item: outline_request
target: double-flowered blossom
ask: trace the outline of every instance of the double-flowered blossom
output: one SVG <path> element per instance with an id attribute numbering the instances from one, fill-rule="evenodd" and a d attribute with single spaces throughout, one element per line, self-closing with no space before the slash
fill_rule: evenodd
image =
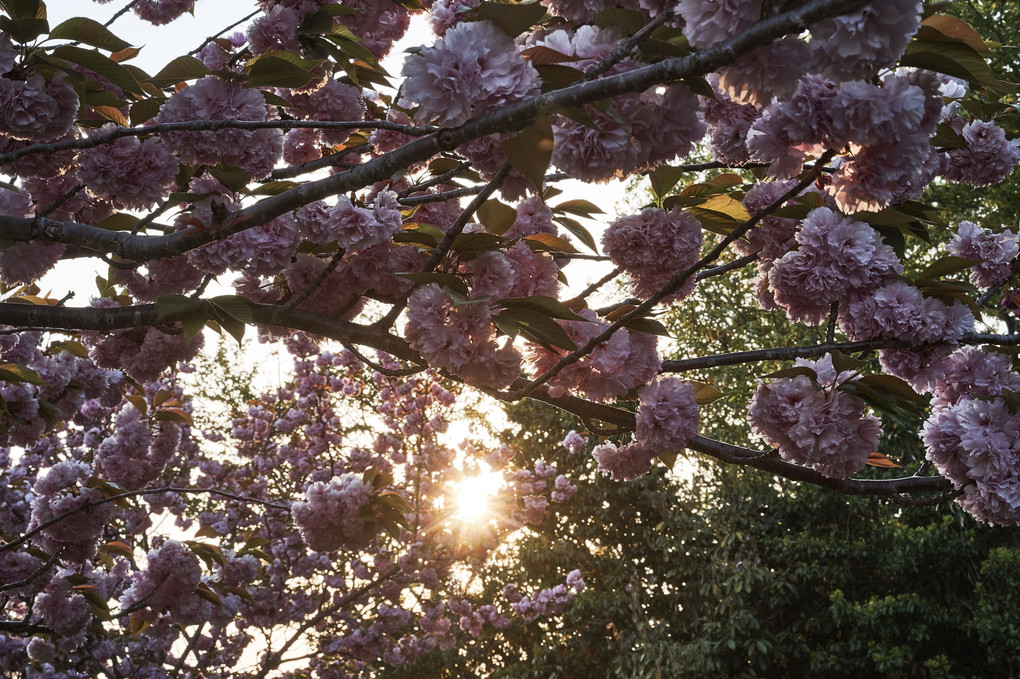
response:
<path id="1" fill-rule="evenodd" d="M 929 139 L 935 130 L 941 106 L 937 79 L 926 74 L 897 74 L 885 78 L 881 84 L 859 81 L 837 84 L 813 75 L 803 78 L 793 98 L 770 105 L 749 130 L 747 145 L 752 159 L 771 162 L 770 172 L 778 178 L 791 178 L 800 173 L 805 158 L 829 150 L 852 155 L 840 160 L 829 187 L 841 209 L 848 212 L 882 209 L 904 186 L 918 184 L 930 154 Z"/>
<path id="2" fill-rule="evenodd" d="M 185 13 L 190 12 L 194 9 L 195 0 L 140 0 L 132 4 L 132 10 L 138 17 L 154 25 L 162 25 L 173 21 Z"/>
<path id="3" fill-rule="evenodd" d="M 418 288 L 409 298 L 406 337 L 411 345 L 434 367 L 451 370 L 471 384 L 499 388 L 507 387 L 520 375 L 521 354 L 508 343 L 499 348 L 494 340 L 490 308 L 486 302 L 478 302 L 457 305 L 436 283 Z"/>
<path id="4" fill-rule="evenodd" d="M 174 540 L 168 540 L 160 546 L 148 552 L 146 568 L 134 575 L 130 586 L 121 597 L 120 602 L 123 609 L 141 604 L 155 612 L 169 611 L 175 619 L 187 624 L 195 624 L 204 620 L 200 615 L 203 608 L 211 607 L 209 601 L 204 601 L 194 592 L 202 578 L 202 570 L 197 556 L 183 544 Z"/>
<path id="5" fill-rule="evenodd" d="M 346 196 L 340 196 L 335 206 L 329 209 L 326 225 L 327 229 L 347 252 L 353 252 L 389 241 L 395 233 L 401 229 L 402 217 L 395 193 L 391 191 L 382 191 L 375 196 L 372 209 L 356 207 Z"/>
<path id="6" fill-rule="evenodd" d="M 603 474 L 610 477 L 614 481 L 630 481 L 650 472 L 652 461 L 656 455 L 655 451 L 637 442 L 632 442 L 622 446 L 618 446 L 612 442 L 596 445 L 591 454 L 598 464 L 598 470 Z"/>
<path id="7" fill-rule="evenodd" d="M 964 491 L 956 500 L 971 515 L 984 522 L 1005 525 L 1020 525 L 1020 414 L 1011 409 L 1000 396 L 991 399 L 966 397 L 956 403 L 935 409 L 922 430 L 922 436 L 927 448 L 927 455 L 942 474 Z"/>
<path id="8" fill-rule="evenodd" d="M 845 299 L 854 294 L 865 294 L 877 288 L 894 274 L 903 270 L 895 253 L 869 225 L 841 215 L 827 208 L 817 208 L 809 213 L 796 237 L 799 248 L 778 259 L 768 274 L 768 282 L 777 303 L 785 309 L 790 319 L 818 325 L 829 313 L 831 304 Z"/>
<path id="9" fill-rule="evenodd" d="M 282 153 L 283 136 L 280 130 L 270 129 L 247 130 L 225 129 L 214 131 L 171 131 L 161 133 L 160 137 L 185 163 L 217 165 L 222 164 L 240 168 L 254 178 L 262 178 L 269 174 Z M 156 118 L 157 124 L 209 120 L 225 120 L 264 121 L 270 118 L 268 106 L 260 91 L 212 76 L 208 76 L 172 95 L 161 108 Z"/>
<path id="10" fill-rule="evenodd" d="M 79 107 L 79 99 L 73 88 L 59 75 L 48 81 L 40 75 L 30 75 L 24 80 L 13 80 L 0 77 L 0 133 L 18 139 L 39 142 L 53 141 L 69 132 Z"/>
<path id="11" fill-rule="evenodd" d="M 181 440 L 181 429 L 179 425 L 168 422 L 158 423 L 155 435 L 151 433 L 149 424 L 143 414 L 132 406 L 127 406 L 117 416 L 115 433 L 104 440 L 96 450 L 95 459 L 97 475 L 126 489 L 141 488 L 157 478 L 174 455 Z"/>
<path id="12" fill-rule="evenodd" d="M 95 555 L 100 537 L 111 511 L 111 505 L 89 506 L 102 498 L 102 493 L 98 489 L 87 487 L 87 481 L 92 475 L 92 468 L 84 462 L 74 460 L 58 462 L 38 477 L 33 488 L 36 498 L 33 504 L 29 530 L 65 515 L 64 519 L 47 526 L 36 539 L 38 545 L 51 553 L 61 550 L 61 559 L 66 562 L 81 562 Z"/>
<path id="13" fill-rule="evenodd" d="M 624 396 L 632 390 L 651 382 L 662 364 L 656 348 L 658 339 L 653 335 L 627 329 L 617 332 L 578 361 L 565 367 L 547 383 L 551 395 L 559 396 L 574 388 L 593 400 L 606 401 Z M 585 309 L 578 312 L 586 321 L 565 321 L 559 322 L 579 348 L 608 328 L 608 323 L 597 318 L 593 311 Z M 536 371 L 540 374 L 552 368 L 563 355 L 549 348 L 531 345 L 530 358 Z"/>
<path id="14" fill-rule="evenodd" d="M 956 232 L 946 248 L 950 254 L 976 261 L 970 271 L 970 281 L 975 285 L 982 288 L 990 288 L 1006 281 L 1011 273 L 1011 264 L 1020 252 L 1020 238 L 1017 233 L 1007 230 L 996 233 L 965 220 L 960 222 Z"/>
<path id="15" fill-rule="evenodd" d="M 839 325 L 851 340 L 858 341 L 881 338 L 902 340 L 915 345 L 934 343 L 956 343 L 963 334 L 973 329 L 974 318 L 969 308 L 957 299 L 949 306 L 938 298 L 924 296 L 917 288 L 906 282 L 895 280 L 875 290 L 851 299 L 840 308 Z"/>
<path id="16" fill-rule="evenodd" d="M 1003 129 L 991 122 L 975 119 L 963 127 L 961 134 L 967 144 L 966 148 L 950 150 L 946 155 L 947 160 L 943 173 L 946 178 L 952 181 L 979 187 L 1000 183 L 1010 176 L 1020 161 L 1020 149 L 1006 138 Z"/>
<path id="17" fill-rule="evenodd" d="M 332 477 L 328 482 L 316 481 L 307 488 L 304 501 L 295 501 L 292 506 L 292 517 L 306 544 L 312 549 L 318 551 L 331 551 L 343 548 L 352 549 L 366 546 L 373 536 L 365 522 L 361 518 L 359 512 L 369 504 L 373 495 L 373 487 L 356 474 L 346 474 Z"/>
<path id="18" fill-rule="evenodd" d="M 173 184 L 179 168 L 179 164 L 157 137 L 143 140 L 130 135 L 82 152 L 78 158 L 77 179 L 93 194 L 112 201 L 119 206 L 136 209 L 147 209 L 167 196 Z M 115 128 L 111 125 L 99 129 L 100 134 L 111 132 Z"/>
<path id="19" fill-rule="evenodd" d="M 760 20 L 762 11 L 762 0 L 681 0 L 676 8 L 679 15 L 685 20 L 684 33 L 691 45 L 700 48 L 711 47 L 746 30 Z"/>
<path id="20" fill-rule="evenodd" d="M 356 122 L 364 119 L 366 112 L 366 105 L 361 88 L 349 84 L 341 83 L 329 77 L 322 86 L 310 92 L 286 92 L 286 97 L 293 105 L 292 110 L 301 114 L 303 118 L 314 121 L 337 121 Z M 343 144 L 350 135 L 351 130 L 335 129 L 326 129 L 319 133 L 329 145 Z"/>
<path id="21" fill-rule="evenodd" d="M 863 400 L 835 388 L 850 377 L 847 373 L 837 374 L 827 356 L 816 363 L 799 359 L 797 365 L 814 370 L 817 380 L 805 375 L 773 379 L 769 385 L 761 381 L 750 403 L 748 418 L 754 432 L 764 438 L 769 444 L 777 446 L 782 457 L 791 462 L 812 467 L 823 475 L 835 478 L 844 478 L 864 468 L 870 453 L 874 450 L 881 433 L 881 424 L 875 416 L 864 414 L 866 406 Z"/>
<path id="22" fill-rule="evenodd" d="M 402 70 L 405 77 L 403 95 L 420 105 L 416 118 L 423 121 L 434 120 L 441 126 L 459 125 L 474 117 L 537 93 L 540 83 L 538 74 L 528 61 L 516 53 L 515 45 L 509 37 L 488 21 L 461 23 L 450 30 L 430 48 L 408 57 Z"/>
<path id="23" fill-rule="evenodd" d="M 635 440 L 643 446 L 657 452 L 674 452 L 684 449 L 697 432 L 699 421 L 698 405 L 695 399 L 695 389 L 691 383 L 674 378 L 657 379 L 656 381 L 638 390 L 639 404 L 636 415 Z"/>
<path id="24" fill-rule="evenodd" d="M 890 66 L 903 54 L 909 40 L 919 30 L 923 6 L 918 0 L 884 0 L 880 2 L 870 2 L 841 15 L 825 19 L 812 26 L 812 39 L 810 44 L 815 56 L 814 70 L 832 78 L 845 80 L 871 77 L 880 69 Z"/>
<path id="25" fill-rule="evenodd" d="M 612 261 L 631 275 L 633 294 L 646 299 L 656 294 L 679 272 L 692 266 L 699 258 L 703 237 L 700 222 L 692 215 L 677 207 L 669 212 L 656 208 L 646 208 L 638 214 L 620 218 L 606 230 L 603 239 L 604 249 Z M 693 292 L 697 280 L 692 274 L 680 288 L 662 299 L 667 303 L 683 299 Z"/>

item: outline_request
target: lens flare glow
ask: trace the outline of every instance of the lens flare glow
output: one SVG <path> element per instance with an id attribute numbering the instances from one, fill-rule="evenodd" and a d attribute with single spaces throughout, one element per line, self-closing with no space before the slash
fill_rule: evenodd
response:
<path id="1" fill-rule="evenodd" d="M 465 522 L 483 522 L 492 512 L 491 501 L 503 482 L 502 475 L 494 472 L 483 472 L 476 476 L 465 478 L 453 487 L 453 497 L 456 504 L 455 518 Z"/>

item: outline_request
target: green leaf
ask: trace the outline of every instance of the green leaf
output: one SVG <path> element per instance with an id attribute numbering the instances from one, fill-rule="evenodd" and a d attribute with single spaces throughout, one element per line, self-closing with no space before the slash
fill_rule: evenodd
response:
<path id="1" fill-rule="evenodd" d="M 968 270 L 975 265 L 978 261 L 967 258 L 955 256 L 942 256 L 923 270 L 917 277 L 919 279 L 928 279 L 932 280 L 940 278 L 944 276 L 953 274 Z"/>
<path id="2" fill-rule="evenodd" d="M 47 349 L 48 354 L 56 353 L 62 351 L 66 351 L 80 358 L 88 358 L 89 353 L 86 347 L 79 342 L 71 340 L 64 340 L 52 342 Z"/>
<path id="3" fill-rule="evenodd" d="M 937 128 L 937 131 L 930 141 L 931 145 L 939 148 L 952 149 L 967 148 L 968 145 L 965 139 L 948 125 L 944 123 L 940 123 Z"/>
<path id="4" fill-rule="evenodd" d="M 596 242 L 591 234 L 585 227 L 575 220 L 571 218 L 561 216 L 553 219 L 573 235 L 579 239 L 582 243 L 598 255 L 598 250 Z"/>
<path id="5" fill-rule="evenodd" d="M 47 383 L 33 369 L 13 363 L 4 363 L 0 365 L 0 379 L 9 383 L 26 383 L 36 385 L 44 385 Z"/>
<path id="6" fill-rule="evenodd" d="M 163 102 L 155 98 L 146 98 L 132 104 L 130 108 L 130 121 L 133 126 L 143 125 L 148 121 L 156 117 Z"/>
<path id="7" fill-rule="evenodd" d="M 84 17 L 73 17 L 59 24 L 50 31 L 49 38 L 72 40 L 112 52 L 116 52 L 131 47 L 129 43 L 116 36 L 106 27 L 92 19 Z"/>
<path id="8" fill-rule="evenodd" d="M 250 302 L 242 297 L 234 295 L 212 297 L 208 301 L 214 309 L 234 319 L 243 323 L 249 323 L 253 321 L 253 315 Z"/>
<path id="9" fill-rule="evenodd" d="M 202 62 L 192 56 L 180 56 L 167 63 L 157 74 L 150 79 L 151 83 L 160 89 L 174 86 L 180 82 L 199 79 L 212 73 Z"/>
<path id="10" fill-rule="evenodd" d="M 14 42 L 23 43 L 28 43 L 34 41 L 41 35 L 49 31 L 49 24 L 45 19 L 39 18 L 25 18 L 15 19 L 5 16 L 0 16 L 0 30 L 8 34 Z"/>
<path id="11" fill-rule="evenodd" d="M 91 70 L 127 92 L 141 96 L 143 95 L 143 91 L 132 73 L 127 68 L 95 50 L 89 50 L 69 45 L 64 45 L 54 49 L 51 53 L 53 57 L 65 60 L 71 64 L 79 65 Z"/>
<path id="12" fill-rule="evenodd" d="M 497 303 L 504 308 L 521 308 L 533 310 L 553 318 L 577 321 L 587 321 L 557 299 L 541 295 L 535 295 L 530 297 L 514 298 L 504 298 Z"/>
<path id="13" fill-rule="evenodd" d="M 632 35 L 645 26 L 647 20 L 641 12 L 634 10 L 617 7 L 609 7 L 596 14 L 593 18 L 593 23 L 602 28 L 610 28 L 622 32 L 626 35 Z"/>
<path id="14" fill-rule="evenodd" d="M 631 320 L 624 324 L 627 329 L 639 332 L 666 337 L 672 337 L 666 327 L 660 322 L 654 319 L 646 317 L 639 317 Z"/>
<path id="15" fill-rule="evenodd" d="M 867 364 L 867 361 L 860 360 L 852 357 L 837 350 L 830 353 L 833 366 L 837 372 L 850 371 L 858 371 Z"/>
<path id="16" fill-rule="evenodd" d="M 557 64 L 543 64 L 534 66 L 541 79 L 541 89 L 543 93 L 552 91 L 572 85 L 583 77 L 583 72 L 573 67 Z M 557 110 L 557 112 L 575 121 L 593 128 L 597 128 L 583 108 L 579 107 L 564 107 Z"/>
<path id="17" fill-rule="evenodd" d="M 503 242 L 500 237 L 492 234 L 477 232 L 475 233 L 460 234 L 455 237 L 451 250 L 458 253 L 466 253 L 497 249 L 502 246 Z"/>
<path id="18" fill-rule="evenodd" d="M 277 87 L 298 88 L 302 87 L 312 80 L 315 76 L 311 71 L 322 62 L 318 60 L 306 60 L 293 53 L 281 50 L 276 50 L 264 53 L 255 59 L 248 62 L 248 87 Z"/>
<path id="19" fill-rule="evenodd" d="M 262 195 L 273 196 L 296 187 L 299 185 L 295 182 L 283 180 L 285 181 L 273 181 L 262 184 L 251 191 L 249 195 Z"/>
<path id="20" fill-rule="evenodd" d="M 575 247 L 563 238 L 547 233 L 541 233 L 527 236 L 523 239 L 533 251 L 544 251 L 555 252 L 576 253 L 580 252 Z"/>
<path id="21" fill-rule="evenodd" d="M 46 14 L 45 8 L 40 0 L 0 0 L 0 7 L 12 17 L 16 19 L 35 18 L 45 18 Z"/>
<path id="22" fill-rule="evenodd" d="M 653 170 L 648 174 L 653 194 L 659 199 L 663 198 L 674 188 L 685 173 L 682 169 L 668 165 L 660 165 Z"/>
<path id="23" fill-rule="evenodd" d="M 551 123 L 548 117 L 543 117 L 527 128 L 513 137 L 500 143 L 502 149 L 512 167 L 529 181 L 538 193 L 542 190 L 545 174 L 549 166 L 553 150 L 553 136 Z"/>
<path id="24" fill-rule="evenodd" d="M 217 165 L 219 166 L 207 168 L 208 172 L 225 186 L 235 193 L 244 192 L 251 179 L 250 175 L 239 168 L 225 165 Z"/>
<path id="25" fill-rule="evenodd" d="M 480 223 L 484 225 L 489 232 L 501 236 L 507 232 L 515 223 L 517 216 L 516 210 L 512 207 L 503 203 L 496 199 L 491 199 L 484 202 L 477 212 Z"/>
<path id="26" fill-rule="evenodd" d="M 117 212 L 102 220 L 97 226 L 103 229 L 115 231 L 130 231 L 136 226 L 139 220 L 138 217 L 127 213 Z"/>
<path id="27" fill-rule="evenodd" d="M 692 380 L 687 380 L 695 389 L 694 395 L 697 405 L 707 405 L 725 396 L 725 393 L 720 391 L 714 386 L 710 384 Z"/>
<path id="28" fill-rule="evenodd" d="M 557 205 L 552 208 L 554 212 L 566 212 L 578 215 L 584 217 L 589 217 L 593 214 L 606 214 L 598 206 L 586 200 L 580 199 L 566 201 Z"/>
<path id="29" fill-rule="evenodd" d="M 548 47 L 540 45 L 528 48 L 519 52 L 519 55 L 529 60 L 533 66 L 575 62 L 581 59 L 579 57 L 567 55 Z"/>
<path id="30" fill-rule="evenodd" d="M 920 39 L 914 39 L 908 45 L 904 55 L 900 61 L 900 66 L 909 66 L 931 70 L 966 80 L 975 88 L 996 87 L 999 83 L 984 58 L 970 45 L 960 42 L 948 42 Z"/>
<path id="31" fill-rule="evenodd" d="M 515 38 L 538 22 L 546 13 L 545 7 L 537 2 L 526 4 L 506 4 L 486 1 L 482 3 L 477 9 L 472 17 L 476 20 L 487 20 L 491 22 L 511 38 Z"/>
<path id="32" fill-rule="evenodd" d="M 813 380 L 817 381 L 817 375 L 815 371 L 805 366 L 799 366 L 779 370 L 763 376 L 762 379 L 792 378 L 802 375 L 808 376 Z"/>
<path id="33" fill-rule="evenodd" d="M 981 54 L 990 55 L 991 51 L 977 31 L 964 21 L 956 17 L 943 14 L 935 14 L 925 18 L 915 37 L 926 40 L 955 43 L 964 43 Z"/>
<path id="34" fill-rule="evenodd" d="M 573 351 L 578 348 L 560 324 L 543 313 L 524 308 L 509 308 L 502 311 L 494 317 L 503 323 L 508 323 L 517 326 L 523 335 L 544 346 L 551 346 Z"/>

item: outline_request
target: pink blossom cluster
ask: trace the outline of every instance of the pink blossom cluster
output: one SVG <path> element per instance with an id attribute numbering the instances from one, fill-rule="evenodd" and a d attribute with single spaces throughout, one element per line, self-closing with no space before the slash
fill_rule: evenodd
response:
<path id="1" fill-rule="evenodd" d="M 177 620 L 185 624 L 196 624 L 208 619 L 208 612 L 201 609 L 210 607 L 211 603 L 200 598 L 194 590 L 202 582 L 202 572 L 198 557 L 185 545 L 175 540 L 167 540 L 160 546 L 148 552 L 146 559 L 146 568 L 135 574 L 129 587 L 125 590 L 120 599 L 122 609 L 142 605 L 153 613 L 167 611 Z"/>
<path id="2" fill-rule="evenodd" d="M 757 254 L 760 261 L 768 262 L 768 268 L 771 268 L 771 262 L 787 253 L 795 244 L 795 238 L 801 224 L 799 220 L 773 216 L 765 216 L 743 238 L 733 242 L 734 249 L 742 255 Z M 748 212 L 753 215 L 759 210 L 776 202 L 796 184 L 795 180 L 777 182 L 758 182 L 747 192 L 741 202 Z"/>
<path id="3" fill-rule="evenodd" d="M 880 69 L 893 65 L 902 55 L 909 40 L 920 28 L 923 5 L 917 0 L 891 0 L 887 2 L 869 2 L 851 11 L 816 23 L 811 29 L 813 39 L 810 43 L 815 59 L 814 70 L 828 77 L 844 80 L 873 77 Z"/>
<path id="4" fill-rule="evenodd" d="M 596 460 L 599 471 L 606 476 L 610 476 L 613 481 L 630 481 L 650 472 L 651 464 L 656 455 L 654 450 L 637 442 L 632 442 L 622 446 L 618 446 L 614 443 L 608 442 L 596 446 L 592 451 L 592 457 Z"/>
<path id="5" fill-rule="evenodd" d="M 107 504 L 92 506 L 103 497 L 99 489 L 87 487 L 86 483 L 92 475 L 92 468 L 82 461 L 70 460 L 57 463 L 39 475 L 33 487 L 35 495 L 29 529 L 66 515 L 66 517 L 43 529 L 37 541 L 40 547 L 51 553 L 60 552 L 60 559 L 66 563 L 85 561 L 95 555 L 100 537 L 111 511 L 111 506 Z"/>
<path id="6" fill-rule="evenodd" d="M 826 318 L 833 302 L 842 303 L 853 295 L 865 296 L 903 270 L 895 253 L 869 225 L 841 215 L 827 208 L 817 208 L 809 213 L 796 236 L 798 248 L 777 259 L 768 274 L 767 281 L 776 303 L 785 309 L 790 319 L 816 325 Z"/>
<path id="7" fill-rule="evenodd" d="M 677 12 L 684 20 L 684 34 L 693 47 L 711 47 L 748 29 L 760 19 L 762 14 L 762 0 L 680 0 L 677 6 Z"/>
<path id="8" fill-rule="evenodd" d="M 1020 375 L 1013 370 L 1009 356 L 966 346 L 953 353 L 942 363 L 942 377 L 935 383 L 932 413 L 922 428 L 922 438 L 927 448 L 927 456 L 943 475 L 964 491 L 956 500 L 967 512 L 984 522 L 1005 525 L 1020 525 L 1020 416 L 1002 397 L 1020 389 Z"/>
<path id="9" fill-rule="evenodd" d="M 580 434 L 575 430 L 570 430 L 564 439 L 561 445 L 567 449 L 571 453 L 576 455 L 582 451 L 587 445 L 587 438 Z"/>
<path id="10" fill-rule="evenodd" d="M 189 263 L 199 270 L 211 274 L 219 274 L 229 269 L 243 272 L 251 276 L 269 275 L 276 274 L 289 265 L 300 243 L 293 216 L 289 212 L 265 224 L 244 230 L 191 251 L 187 255 Z M 207 209 L 196 210 L 193 214 L 208 213 Z"/>
<path id="11" fill-rule="evenodd" d="M 441 126 L 457 126 L 474 117 L 499 108 L 507 104 L 538 93 L 540 81 L 537 73 L 530 63 L 517 54 L 512 40 L 487 20 L 460 24 L 451 29 L 432 47 L 407 58 L 403 70 L 404 77 L 403 96 L 420 105 L 416 117 L 422 121 L 434 120 Z"/>
<path id="12" fill-rule="evenodd" d="M 874 451 L 881 433 L 881 424 L 874 415 L 865 415 L 866 404 L 856 397 L 837 389 L 839 378 L 830 383 L 824 376 L 832 377 L 831 358 L 827 356 L 817 363 L 801 360 L 797 363 L 816 372 L 817 380 L 805 375 L 773 379 L 769 385 L 761 380 L 749 406 L 748 419 L 753 431 L 778 448 L 781 456 L 791 462 L 812 467 L 823 475 L 835 478 L 844 478 L 864 468 L 870 453 Z"/>
<path id="13" fill-rule="evenodd" d="M 40 75 L 29 75 L 25 80 L 16 80 L 0 77 L 0 133 L 16 139 L 38 142 L 52 141 L 69 133 L 79 107 L 78 95 L 60 74 L 47 81 Z"/>
<path id="14" fill-rule="evenodd" d="M 657 374 L 661 363 L 657 350 L 657 338 L 653 335 L 630 330 L 621 330 L 597 346 L 579 361 L 567 366 L 547 383 L 551 395 L 558 396 L 575 389 L 596 401 L 606 401 L 627 395 L 630 391 L 651 382 Z M 603 332 L 610 324 L 597 318 L 593 311 L 585 309 L 578 312 L 586 321 L 559 321 L 573 342 L 580 347 Z M 528 356 L 536 372 L 540 374 L 552 368 L 561 357 L 560 352 L 533 344 Z"/>
<path id="15" fill-rule="evenodd" d="M 654 296 L 680 272 L 694 265 L 700 256 L 703 239 L 700 222 L 691 214 L 677 207 L 668 212 L 655 208 L 646 208 L 638 214 L 621 218 L 609 226 L 603 237 L 603 249 L 613 263 L 631 274 L 633 294 L 643 299 Z M 694 291 L 696 278 L 691 274 L 678 290 L 663 298 L 664 304 L 684 299 Z"/>
<path id="16" fill-rule="evenodd" d="M 1020 161 L 1020 149 L 1014 144 L 1006 139 L 1004 131 L 992 122 L 975 119 L 964 126 L 960 132 L 967 144 L 966 148 L 949 150 L 946 155 L 943 175 L 952 181 L 980 187 L 1001 183 L 1011 175 Z"/>
<path id="17" fill-rule="evenodd" d="M 191 12 L 194 8 L 195 0 L 140 0 L 132 5 L 133 12 L 141 19 L 155 25 L 163 25 L 171 22 L 187 12 Z"/>
<path id="18" fill-rule="evenodd" d="M 748 162 L 750 157 L 747 145 L 747 137 L 752 125 L 761 116 L 761 110 L 754 106 L 738 104 L 721 92 L 717 98 L 702 98 L 702 117 L 707 126 L 708 144 L 714 157 L 725 163 L 737 165 Z"/>
<path id="19" fill-rule="evenodd" d="M 956 232 L 946 248 L 951 255 L 975 260 L 975 265 L 971 268 L 970 281 L 975 285 L 982 288 L 990 288 L 1005 282 L 1011 275 L 1013 261 L 1020 252 L 1020 237 L 1009 229 L 996 233 L 968 221 L 964 220 L 960 222 Z"/>
<path id="20" fill-rule="evenodd" d="M 94 194 L 127 208 L 142 209 L 150 207 L 166 197 L 174 183 L 179 167 L 177 159 L 171 156 L 159 139 L 153 138 L 142 140 L 133 136 L 119 138 L 113 141 L 82 152 L 78 159 L 77 179 Z M 111 132 L 115 127 L 105 126 L 99 129 L 100 134 Z"/>
<path id="21" fill-rule="evenodd" d="M 622 176 L 688 155 L 708 129 L 698 116 L 698 99 L 685 84 L 675 84 L 667 87 L 664 92 L 648 92 L 614 97 L 612 101 L 616 116 L 607 115 L 590 106 L 585 108 L 595 127 L 560 116 L 556 117 L 553 127 L 554 143 L 552 163 L 572 177 L 586 181 L 604 181 L 614 177 Z"/>
<path id="22" fill-rule="evenodd" d="M 160 133 L 161 140 L 185 163 L 217 165 L 222 164 L 239 168 L 256 179 L 268 176 L 282 153 L 282 132 L 272 129 L 247 130 L 233 129 L 214 131 L 175 131 Z M 207 76 L 171 96 L 161 108 L 156 118 L 157 124 L 206 120 L 213 121 L 232 119 L 248 121 L 264 121 L 270 119 L 270 111 L 262 95 L 258 90 L 246 88 L 239 84 L 212 76 Z"/>
<path id="23" fill-rule="evenodd" d="M 584 590 L 586 586 L 579 570 L 574 570 L 568 573 L 565 583 L 541 590 L 533 595 L 529 596 L 522 595 L 516 586 L 511 584 L 504 588 L 504 597 L 511 601 L 515 613 L 521 616 L 526 620 L 532 620 L 539 616 L 553 615 L 559 612 L 578 594 Z"/>
<path id="24" fill-rule="evenodd" d="M 340 196 L 335 206 L 329 209 L 325 227 L 335 241 L 348 252 L 353 252 L 389 241 L 395 233 L 401 229 L 402 217 L 395 193 L 391 191 L 383 191 L 375 195 L 373 209 L 355 207 L 347 196 Z"/>
<path id="25" fill-rule="evenodd" d="M 504 389 L 520 375 L 521 355 L 509 342 L 499 347 L 493 337 L 490 308 L 484 301 L 458 305 L 435 283 L 416 289 L 408 301 L 408 321 L 405 336 L 409 342 L 432 366 L 450 370 L 472 384 Z"/>
<path id="26" fill-rule="evenodd" d="M 365 119 L 366 105 L 362 91 L 359 87 L 339 82 L 332 78 L 327 78 L 322 86 L 310 92 L 286 92 L 285 97 L 294 105 L 290 110 L 300 114 L 305 119 L 315 121 L 338 121 L 355 122 Z M 326 129 L 316 133 L 329 145 L 343 144 L 349 138 L 350 130 L 336 129 Z"/>
<path id="27" fill-rule="evenodd" d="M 141 412 L 129 405 L 121 411 L 116 420 L 116 431 L 99 445 L 95 454 L 97 475 L 126 489 L 135 489 L 143 487 L 157 479 L 176 452 L 181 440 L 181 429 L 179 425 L 169 422 L 158 423 L 155 435 L 150 432 L 150 426 Z"/>
<path id="28" fill-rule="evenodd" d="M 843 211 L 877 210 L 888 205 L 902 184 L 917 184 L 930 154 L 929 139 L 935 130 L 941 108 L 937 79 L 924 73 L 887 76 L 880 85 L 859 81 L 837 84 L 812 75 L 802 79 L 793 98 L 772 104 L 750 128 L 747 144 L 752 159 L 771 162 L 770 172 L 779 178 L 790 178 L 799 173 L 806 158 L 828 150 L 851 153 L 850 157 L 841 160 L 828 188 Z"/>
<path id="29" fill-rule="evenodd" d="M 170 334 L 156 327 L 136 328 L 114 331 L 104 336 L 97 333 L 83 333 L 83 342 L 90 346 L 92 358 L 98 366 L 110 369 L 119 369 L 140 382 L 150 382 L 155 380 L 168 368 L 195 358 L 204 343 L 202 334 L 197 334 L 189 339 L 181 332 Z"/>
<path id="30" fill-rule="evenodd" d="M 373 488 L 362 480 L 361 476 L 354 474 L 344 474 L 330 479 L 327 483 L 318 480 L 307 487 L 304 501 L 294 501 L 291 512 L 294 521 L 308 547 L 317 551 L 332 551 L 344 548 L 357 548 L 368 543 L 373 537 L 359 513 L 372 500 Z"/>
<path id="31" fill-rule="evenodd" d="M 856 341 L 880 338 L 897 339 L 916 345 L 936 343 L 955 343 L 967 332 L 973 330 L 974 318 L 969 308 L 958 300 L 953 300 L 951 307 L 940 299 L 925 296 L 915 287 L 903 281 L 893 281 L 873 291 L 852 299 L 840 309 L 839 318 L 840 327 L 851 340 Z"/>
<path id="32" fill-rule="evenodd" d="M 695 390 L 693 384 L 674 378 L 661 378 L 638 390 L 639 403 L 636 415 L 635 441 L 657 453 L 666 452 L 674 452 L 684 449 L 697 432 L 699 421 L 699 412 L 695 397 Z"/>

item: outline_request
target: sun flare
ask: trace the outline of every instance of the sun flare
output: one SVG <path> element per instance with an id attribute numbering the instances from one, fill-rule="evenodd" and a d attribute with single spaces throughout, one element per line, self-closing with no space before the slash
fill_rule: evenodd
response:
<path id="1" fill-rule="evenodd" d="M 452 493 L 456 507 L 454 516 L 464 522 L 482 522 L 492 513 L 491 501 L 503 482 L 502 475 L 494 472 L 483 472 L 476 476 L 466 478 L 453 486 Z"/>

